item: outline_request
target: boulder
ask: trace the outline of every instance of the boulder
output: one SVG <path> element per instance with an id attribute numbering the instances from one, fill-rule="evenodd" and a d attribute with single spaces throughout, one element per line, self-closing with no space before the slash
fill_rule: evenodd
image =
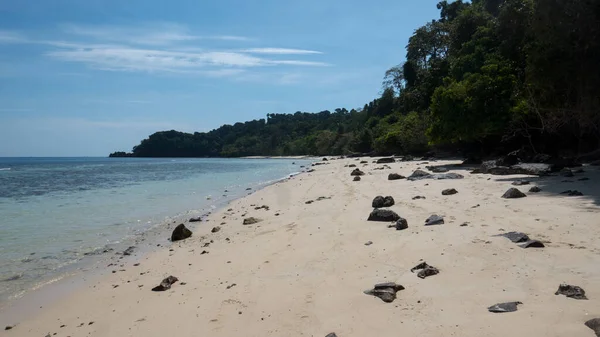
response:
<path id="1" fill-rule="evenodd" d="M 396 221 L 400 219 L 399 215 L 393 211 L 386 209 L 374 209 L 370 214 L 367 221 L 391 222 L 392 222 Z"/>
<path id="2" fill-rule="evenodd" d="M 425 179 L 435 179 L 439 180 L 452 179 L 462 179 L 465 177 L 457 173 L 452 173 L 430 174 L 430 173 L 420 170 L 416 170 L 407 179 L 407 180 L 414 181 Z"/>
<path id="3" fill-rule="evenodd" d="M 407 220 L 401 217 L 396 221 L 396 222 L 394 226 L 396 229 L 397 230 L 403 230 L 408 228 L 408 225 Z"/>
<path id="4" fill-rule="evenodd" d="M 395 203 L 393 197 L 389 196 L 384 197 L 382 196 L 378 196 L 373 199 L 372 203 L 372 207 L 374 208 L 389 207 L 393 206 Z"/>
<path id="5" fill-rule="evenodd" d="M 595 318 L 585 322 L 585 324 L 586 326 L 594 331 L 597 337 L 600 337 L 600 318 Z"/>
<path id="6" fill-rule="evenodd" d="M 502 198 L 508 198 L 506 199 L 515 198 L 522 198 L 527 196 L 516 188 L 511 188 L 505 192 L 502 196 Z"/>
<path id="7" fill-rule="evenodd" d="M 330 333 L 325 336 L 326 337 L 336 337 L 338 336 L 334 333 Z"/>
<path id="8" fill-rule="evenodd" d="M 405 179 L 405 177 L 399 174 L 395 173 L 390 173 L 388 176 L 388 180 L 396 180 Z"/>
<path id="9" fill-rule="evenodd" d="M 220 231 L 221 229 L 221 227 L 217 226 L 216 226 L 212 228 L 211 233 L 216 233 Z"/>
<path id="10" fill-rule="evenodd" d="M 351 168 L 357 167 L 356 166 L 355 164 L 351 164 L 347 166 Z"/>
<path id="11" fill-rule="evenodd" d="M 498 165 L 496 161 L 492 160 L 483 162 L 478 170 L 473 171 L 472 173 L 478 173 L 498 175 L 535 175 L 539 176 L 546 175 L 552 172 L 552 165 L 548 164 L 540 163 L 523 163 L 517 164 L 510 166 L 506 166 Z"/>
<path id="12" fill-rule="evenodd" d="M 421 170 L 415 170 L 407 179 L 407 180 L 414 181 L 424 179 L 428 179 L 432 177 L 433 176 L 429 173 Z"/>
<path id="13" fill-rule="evenodd" d="M 527 234 L 520 232 L 511 231 L 511 232 L 495 235 L 496 236 L 500 236 L 508 238 L 510 240 L 515 243 L 526 242 L 530 240 L 530 239 Z"/>
<path id="14" fill-rule="evenodd" d="M 512 183 L 512 185 L 517 186 L 529 185 L 530 183 L 530 181 L 526 180 L 517 180 Z"/>
<path id="15" fill-rule="evenodd" d="M 520 245 L 519 246 L 519 247 L 524 248 L 544 248 L 545 246 L 541 241 L 535 240 L 529 240 L 524 243 Z"/>
<path id="16" fill-rule="evenodd" d="M 351 172 L 351 176 L 360 176 L 365 175 L 365 173 L 359 169 L 357 168 L 355 169 Z"/>
<path id="17" fill-rule="evenodd" d="M 538 186 L 534 186 L 530 188 L 529 191 L 529 192 L 533 193 L 537 193 L 541 192 L 541 188 L 538 187 Z"/>
<path id="18" fill-rule="evenodd" d="M 243 225 L 250 225 L 255 224 L 262 221 L 262 219 L 260 219 L 253 217 L 248 217 L 243 220 Z"/>
<path id="19" fill-rule="evenodd" d="M 202 217 L 200 216 L 196 217 L 194 217 L 189 219 L 189 222 L 198 222 L 202 221 Z"/>
<path id="20" fill-rule="evenodd" d="M 431 215 L 425 222 L 425 226 L 435 225 L 444 224 L 444 218 L 435 214 L 433 215 Z"/>
<path id="21" fill-rule="evenodd" d="M 445 196 L 449 195 L 453 195 L 458 193 L 458 191 L 456 189 L 452 188 L 450 189 L 446 189 L 442 191 L 442 195 L 446 195 Z"/>
<path id="22" fill-rule="evenodd" d="M 395 159 L 391 157 L 387 157 L 389 158 L 381 158 L 376 161 L 377 164 L 390 163 L 394 163 L 395 161 Z"/>
<path id="23" fill-rule="evenodd" d="M 500 313 L 513 312 L 517 311 L 517 306 L 524 303 L 520 302 L 507 302 L 505 303 L 499 303 L 492 306 L 488 308 L 488 311 L 495 313 Z"/>
<path id="24" fill-rule="evenodd" d="M 555 295 L 565 295 L 566 297 L 581 300 L 586 300 L 588 299 L 585 294 L 585 292 L 582 288 L 578 286 L 574 286 L 565 284 L 561 284 L 558 289 L 555 293 Z"/>
<path id="25" fill-rule="evenodd" d="M 178 281 L 178 278 L 173 276 L 169 276 L 161 281 L 161 283 L 157 286 L 153 288 L 152 287 L 152 291 L 164 291 L 170 289 L 172 285 L 173 284 Z"/>
<path id="26" fill-rule="evenodd" d="M 183 224 L 179 224 L 173 231 L 172 233 L 171 240 L 173 242 L 183 240 L 192 236 L 192 232 Z"/>
<path id="27" fill-rule="evenodd" d="M 403 286 L 392 282 L 386 283 L 376 284 L 373 289 L 368 290 L 364 291 L 365 294 L 374 296 L 379 298 L 383 301 L 387 303 L 393 302 L 396 298 L 396 294 L 397 292 L 405 289 Z"/>
<path id="28" fill-rule="evenodd" d="M 359 176 L 355 176 L 353 179 L 353 181 L 361 181 L 361 177 Z"/>
<path id="29" fill-rule="evenodd" d="M 560 193 L 568 196 L 583 196 L 583 193 L 576 190 L 568 190 Z"/>
<path id="30" fill-rule="evenodd" d="M 444 173 L 449 171 L 449 169 L 443 166 L 427 166 L 426 168 L 432 172 L 437 173 Z"/>

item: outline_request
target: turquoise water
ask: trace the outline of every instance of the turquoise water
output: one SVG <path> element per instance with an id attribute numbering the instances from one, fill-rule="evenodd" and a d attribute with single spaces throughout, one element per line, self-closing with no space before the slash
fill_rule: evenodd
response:
<path id="1" fill-rule="evenodd" d="M 300 171 L 300 165 L 307 165 L 308 160 L 266 159 L 149 159 L 127 158 L 0 158 L 0 300 L 18 296 L 62 272 L 70 265 L 84 262 L 86 258 L 112 247 L 112 254 L 146 231 L 178 218 L 201 215 L 234 199 L 248 194 L 247 188 L 256 189 Z"/>

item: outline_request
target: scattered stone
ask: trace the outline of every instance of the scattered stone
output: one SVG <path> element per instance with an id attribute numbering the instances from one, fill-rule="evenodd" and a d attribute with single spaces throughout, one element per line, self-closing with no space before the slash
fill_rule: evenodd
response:
<path id="1" fill-rule="evenodd" d="M 367 241 L 364 245 L 368 246 L 373 244 L 373 242 L 371 241 Z"/>
<path id="2" fill-rule="evenodd" d="M 541 241 L 535 240 L 530 240 L 518 246 L 522 248 L 544 248 L 545 246 Z"/>
<path id="3" fill-rule="evenodd" d="M 449 195 L 453 195 L 458 193 L 458 191 L 456 189 L 452 188 L 450 189 L 446 189 L 442 191 L 442 195 L 446 195 L 445 196 Z"/>
<path id="4" fill-rule="evenodd" d="M 422 262 L 416 266 L 411 269 L 411 272 L 415 273 L 416 269 L 421 271 L 416 275 L 420 278 L 423 279 L 427 277 L 435 275 L 439 273 L 439 270 L 436 268 L 427 264 L 426 262 Z"/>
<path id="5" fill-rule="evenodd" d="M 425 179 L 435 179 L 439 180 L 452 179 L 462 179 L 465 177 L 457 173 L 453 173 L 433 174 L 420 170 L 415 170 L 411 176 L 407 177 L 407 180 L 411 181 L 415 181 Z"/>
<path id="6" fill-rule="evenodd" d="M 328 161 L 328 159 L 327 158 L 323 158 L 322 161 Z"/>
<path id="7" fill-rule="evenodd" d="M 542 191 L 541 188 L 538 187 L 538 186 L 534 186 L 530 188 L 529 191 L 529 192 L 534 193 L 538 193 Z"/>
<path id="8" fill-rule="evenodd" d="M 316 201 L 319 201 L 331 199 L 331 197 L 327 197 L 321 196 L 317 198 Z"/>
<path id="9" fill-rule="evenodd" d="M 189 219 L 189 222 L 198 222 L 202 221 L 202 217 L 200 216 L 196 217 L 194 217 Z"/>
<path id="10" fill-rule="evenodd" d="M 252 190 L 252 188 L 248 187 L 250 188 L 246 188 L 246 191 Z"/>
<path id="11" fill-rule="evenodd" d="M 377 196 L 373 199 L 372 204 L 373 208 L 390 207 L 394 205 L 395 204 L 395 200 L 390 196 L 382 197 L 384 196 Z"/>
<path id="12" fill-rule="evenodd" d="M 427 198 L 424 196 L 416 196 L 412 198 L 412 200 L 425 199 Z"/>
<path id="13" fill-rule="evenodd" d="M 521 198 L 526 197 L 526 195 L 517 189 L 515 188 L 511 188 L 505 192 L 502 197 L 503 198 Z"/>
<path id="14" fill-rule="evenodd" d="M 571 171 L 572 170 L 568 168 L 564 168 L 560 171 L 560 175 L 564 177 L 573 177 L 574 175 L 575 174 Z"/>
<path id="15" fill-rule="evenodd" d="M 171 240 L 173 242 L 183 240 L 188 238 L 192 236 L 192 232 L 183 224 L 179 224 L 173 231 L 172 233 Z"/>
<path id="16" fill-rule="evenodd" d="M 220 231 L 221 229 L 221 227 L 217 226 L 216 226 L 211 229 L 211 233 L 216 233 Z"/>
<path id="17" fill-rule="evenodd" d="M 235 286 L 238 285 L 234 283 L 226 287 L 226 289 L 230 289 Z"/>
<path id="18" fill-rule="evenodd" d="M 309 173 L 315 172 L 315 170 L 314 169 L 310 169 L 306 171 Z"/>
<path id="19" fill-rule="evenodd" d="M 360 176 L 365 175 L 365 173 L 359 169 L 357 168 L 351 172 L 351 176 Z"/>
<path id="20" fill-rule="evenodd" d="M 396 162 L 395 161 L 395 159 L 391 157 L 387 157 L 389 158 L 381 158 L 376 161 L 377 164 L 392 163 Z"/>
<path id="21" fill-rule="evenodd" d="M 576 190 L 569 190 L 559 193 L 561 194 L 565 194 L 569 196 L 583 196 L 583 193 Z"/>
<path id="22" fill-rule="evenodd" d="M 157 286 L 153 288 L 152 287 L 152 291 L 164 291 L 170 289 L 172 285 L 173 284 L 178 281 L 178 278 L 173 276 L 170 276 L 162 280 L 162 282 Z"/>
<path id="23" fill-rule="evenodd" d="M 7 326 L 6 326 L 4 330 L 7 330 L 5 331 L 10 330 L 14 328 L 14 326 L 9 326 L 11 325 Z"/>
<path id="24" fill-rule="evenodd" d="M 435 214 L 433 215 L 431 215 L 425 222 L 425 226 L 435 225 L 444 224 L 444 218 Z"/>
<path id="25" fill-rule="evenodd" d="M 403 230 L 408 228 L 408 225 L 407 220 L 401 217 L 396 221 L 396 222 L 394 226 L 396 229 L 397 230 Z"/>
<path id="26" fill-rule="evenodd" d="M 389 303 L 393 302 L 396 298 L 396 293 L 401 290 L 406 289 L 401 285 L 391 282 L 387 283 L 376 284 L 373 289 L 368 290 L 364 291 L 365 294 L 375 296 L 380 298 L 383 302 Z"/>
<path id="27" fill-rule="evenodd" d="M 508 302 L 504 303 L 499 303 L 492 306 L 488 308 L 488 311 L 495 313 L 500 313 L 513 312 L 517 311 L 517 305 L 524 304 L 521 302 Z"/>
<path id="28" fill-rule="evenodd" d="M 353 179 L 353 181 L 361 181 L 361 177 L 359 176 L 355 176 Z"/>
<path id="29" fill-rule="evenodd" d="M 326 337 L 336 337 L 338 336 L 334 333 L 330 333 L 325 336 Z"/>
<path id="30" fill-rule="evenodd" d="M 511 231 L 511 232 L 494 235 L 497 236 L 501 236 L 507 238 L 513 242 L 514 243 L 528 242 L 530 239 L 527 234 L 520 232 Z"/>
<path id="31" fill-rule="evenodd" d="M 256 207 L 253 209 L 258 210 L 263 209 L 268 211 L 269 210 L 269 206 L 265 205 L 263 205 L 261 206 Z"/>
<path id="32" fill-rule="evenodd" d="M 600 318 L 596 318 L 586 321 L 585 324 L 586 326 L 594 331 L 597 337 L 600 337 Z"/>
<path id="33" fill-rule="evenodd" d="M 360 161 L 360 164 L 368 164 L 368 161 Z"/>
<path id="34" fill-rule="evenodd" d="M 524 180 L 517 180 L 512 183 L 512 185 L 516 186 L 529 185 L 530 183 L 530 181 Z"/>
<path id="35" fill-rule="evenodd" d="M 460 227 L 464 227 L 468 226 L 468 224 L 466 221 L 464 224 L 463 222 L 460 226 Z"/>
<path id="36" fill-rule="evenodd" d="M 134 253 L 133 252 L 136 247 L 134 246 L 132 246 L 128 247 L 125 251 L 124 250 L 122 254 L 125 256 L 129 256 Z"/>
<path id="37" fill-rule="evenodd" d="M 248 217 L 250 218 L 245 218 L 243 221 L 243 225 L 250 225 L 255 224 L 262 221 L 262 219 L 260 219 L 253 217 Z"/>
<path id="38" fill-rule="evenodd" d="M 430 171 L 434 173 L 444 173 L 449 171 L 449 169 L 445 167 L 441 166 L 426 166 L 426 168 Z"/>
<path id="39" fill-rule="evenodd" d="M 420 170 L 416 170 L 406 179 L 412 181 L 418 180 L 431 178 L 432 175 L 430 173 Z"/>
<path id="40" fill-rule="evenodd" d="M 405 177 L 399 174 L 395 173 L 390 173 L 388 176 L 388 180 L 396 180 L 405 179 Z"/>
<path id="41" fill-rule="evenodd" d="M 355 164 L 351 164 L 347 166 L 351 168 L 356 167 L 356 165 Z"/>
<path id="42" fill-rule="evenodd" d="M 396 221 L 400 219 L 399 215 L 393 211 L 386 209 L 374 209 L 370 214 L 367 221 L 371 221 L 390 222 Z"/>
<path id="43" fill-rule="evenodd" d="M 306 204 L 311 204 L 315 201 L 311 200 L 309 200 L 304 203 Z"/>
<path id="44" fill-rule="evenodd" d="M 555 295 L 564 295 L 569 298 L 572 298 L 580 300 L 586 300 L 588 299 L 585 294 L 585 292 L 582 288 L 578 286 L 574 286 L 565 284 L 561 284 L 558 289 L 555 293 Z"/>

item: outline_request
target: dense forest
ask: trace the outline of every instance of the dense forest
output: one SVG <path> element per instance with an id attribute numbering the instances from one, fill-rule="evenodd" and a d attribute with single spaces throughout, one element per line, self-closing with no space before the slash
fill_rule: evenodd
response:
<path id="1" fill-rule="evenodd" d="M 385 74 L 381 96 L 360 109 L 327 111 L 317 113 L 267 114 L 267 118 L 224 126 L 206 133 L 157 132 L 134 147 L 132 153 L 116 152 L 110 156 L 163 157 L 243 156 L 252 155 L 329 155 L 370 152 L 380 154 L 420 154 L 436 148 L 480 155 L 525 149 L 534 153 L 561 154 L 575 154 L 598 149 L 600 141 L 600 0 L 474 0 L 470 2 L 456 1 L 442 1 L 437 6 L 440 16 L 415 30 L 407 44 L 405 62 L 390 68 Z"/>

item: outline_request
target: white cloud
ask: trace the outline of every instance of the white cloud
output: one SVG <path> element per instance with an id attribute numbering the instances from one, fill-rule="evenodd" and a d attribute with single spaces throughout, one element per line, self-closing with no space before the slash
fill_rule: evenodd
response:
<path id="1" fill-rule="evenodd" d="M 258 54 L 268 54 L 291 55 L 295 55 L 316 54 L 322 54 L 322 52 L 310 50 L 297 49 L 279 48 L 251 48 L 242 50 L 242 52 Z"/>

